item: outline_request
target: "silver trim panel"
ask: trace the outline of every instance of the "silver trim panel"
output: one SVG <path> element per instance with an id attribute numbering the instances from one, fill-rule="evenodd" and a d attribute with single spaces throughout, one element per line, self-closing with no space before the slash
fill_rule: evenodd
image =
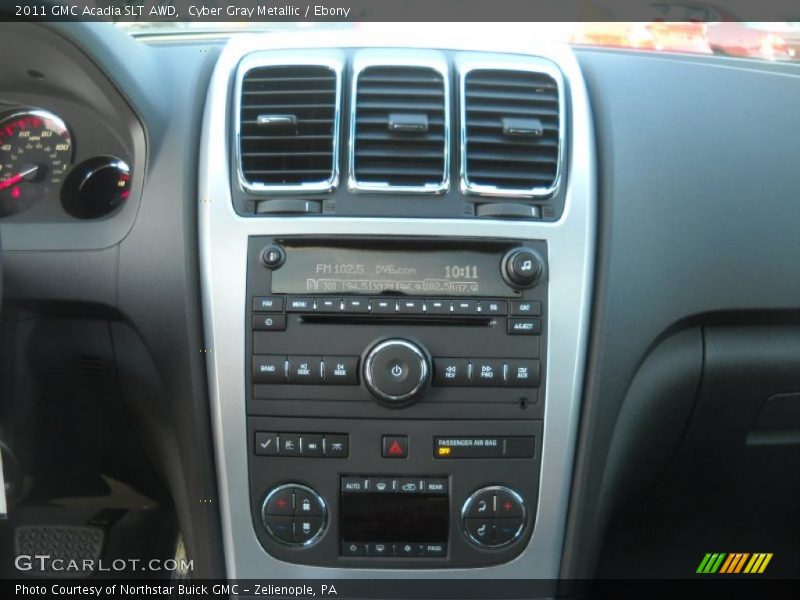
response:
<path id="1" fill-rule="evenodd" d="M 459 131 L 460 141 L 460 188 L 462 193 L 493 197 L 547 198 L 556 193 L 560 185 L 563 160 L 566 120 L 565 116 L 566 110 L 563 75 L 557 65 L 550 61 L 536 57 L 519 57 L 463 56 L 456 60 L 455 66 L 458 74 L 460 115 Z M 512 189 L 499 187 L 492 185 L 483 185 L 470 182 L 467 170 L 467 123 L 466 84 L 467 75 L 474 70 L 518 71 L 544 74 L 553 78 L 557 85 L 559 108 L 558 151 L 556 173 L 552 186 Z"/>
<path id="2" fill-rule="evenodd" d="M 254 531 L 248 485 L 248 443 L 246 425 L 245 353 L 246 263 L 249 236 L 332 235 L 463 237 L 544 240 L 548 246 L 550 279 L 545 400 L 539 492 L 536 509 L 537 519 L 531 538 L 519 556 L 508 563 L 483 568 L 414 570 L 416 578 L 556 578 L 559 574 L 583 382 L 590 313 L 594 257 L 596 176 L 595 144 L 588 94 L 577 60 L 569 46 L 538 44 L 528 35 L 509 35 L 504 28 L 489 36 L 491 24 L 399 27 L 394 23 L 392 31 L 313 31 L 313 35 L 293 34 L 242 35 L 233 37 L 221 54 L 212 77 L 205 109 L 200 150 L 198 206 L 201 282 L 207 368 L 225 558 L 229 578 L 395 578 L 405 572 L 397 569 L 325 568 L 284 562 L 269 555 L 260 545 Z M 488 57 L 505 61 L 509 53 L 518 55 L 519 61 L 546 59 L 557 65 L 569 87 L 568 178 L 561 182 L 565 190 L 565 211 L 556 222 L 467 219 L 279 217 L 249 219 L 237 215 L 232 204 L 230 180 L 230 97 L 237 66 L 253 50 L 306 50 L 310 47 L 323 49 L 348 47 L 437 48 L 453 50 L 461 60 L 474 60 L 476 50 L 504 54 Z"/>
<path id="3" fill-rule="evenodd" d="M 238 184 L 241 190 L 254 195 L 266 195 L 272 193 L 295 193 L 332 192 L 337 188 L 339 180 L 339 164 L 340 130 L 344 57 L 342 51 L 332 50 L 326 51 L 310 50 L 301 52 L 256 52 L 248 54 L 242 58 L 236 71 L 234 91 L 235 114 L 234 121 L 236 143 L 234 150 Z M 242 170 L 241 141 L 242 86 L 245 75 L 252 69 L 273 66 L 320 66 L 329 68 L 336 75 L 336 86 L 332 143 L 332 171 L 330 177 L 320 181 L 311 181 L 300 184 L 272 184 L 250 183 L 245 177 Z"/>
<path id="4" fill-rule="evenodd" d="M 351 78 L 350 119 L 348 142 L 348 190 L 355 192 L 392 193 L 420 193 L 441 194 L 449 191 L 450 181 L 450 147 L 451 115 L 450 81 L 448 63 L 444 54 L 438 51 L 411 49 L 402 51 L 375 49 L 364 49 L 356 52 L 353 57 Z M 442 76 L 444 91 L 443 97 L 444 107 L 444 155 L 443 176 L 441 182 L 419 186 L 398 186 L 382 183 L 357 181 L 355 173 L 355 141 L 358 80 L 363 70 L 376 66 L 405 67 L 419 67 L 432 69 Z"/>

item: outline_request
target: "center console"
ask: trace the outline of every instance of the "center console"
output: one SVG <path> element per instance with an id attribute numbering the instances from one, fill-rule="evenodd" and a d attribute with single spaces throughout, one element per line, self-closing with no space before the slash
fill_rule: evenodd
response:
<path id="1" fill-rule="evenodd" d="M 547 244 L 538 240 L 522 240 L 289 236 L 252 236 L 248 241 L 246 352 L 252 367 L 247 377 L 250 500 L 255 533 L 266 551 L 282 560 L 329 566 L 465 567 L 505 562 L 521 553 L 535 526 L 547 366 Z"/>
<path id="2" fill-rule="evenodd" d="M 421 578 L 557 578 L 568 503 L 589 314 L 594 216 L 594 162 L 590 115 L 580 71 L 570 49 L 509 40 L 479 51 L 464 50 L 461 38 L 376 39 L 364 32 L 320 39 L 243 37 L 229 41 L 217 64 L 208 98 L 201 142 L 199 230 L 205 339 L 222 524 L 229 578 L 393 577 L 404 569 Z"/>

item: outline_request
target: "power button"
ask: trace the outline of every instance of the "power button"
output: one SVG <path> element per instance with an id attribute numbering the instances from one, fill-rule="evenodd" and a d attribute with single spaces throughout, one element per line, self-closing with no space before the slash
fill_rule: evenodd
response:
<path id="1" fill-rule="evenodd" d="M 415 398 L 429 381 L 430 375 L 429 359 L 421 348 L 409 341 L 398 339 L 392 339 L 379 343 L 368 352 L 364 362 L 363 378 L 367 387 L 378 400 L 388 404 L 397 406 L 406 404 Z"/>

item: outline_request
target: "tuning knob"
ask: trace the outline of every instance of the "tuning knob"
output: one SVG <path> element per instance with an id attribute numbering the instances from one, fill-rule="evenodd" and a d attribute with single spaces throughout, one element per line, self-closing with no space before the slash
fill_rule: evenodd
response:
<path id="1" fill-rule="evenodd" d="M 414 402 L 430 381 L 430 360 L 426 352 L 419 346 L 409 341 L 401 339 L 389 339 L 376 344 L 367 353 L 363 363 L 363 380 L 368 390 L 384 405 L 398 407 L 404 406 Z"/>
<path id="2" fill-rule="evenodd" d="M 543 275 L 545 268 L 544 261 L 540 255 L 535 250 L 523 247 L 512 250 L 507 253 L 503 259 L 501 266 L 502 274 L 505 280 L 513 287 L 519 289 L 524 289 L 534 287 Z"/>

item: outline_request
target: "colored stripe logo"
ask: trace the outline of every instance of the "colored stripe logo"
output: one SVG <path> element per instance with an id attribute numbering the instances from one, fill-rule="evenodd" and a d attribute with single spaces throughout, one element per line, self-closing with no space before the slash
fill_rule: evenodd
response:
<path id="1" fill-rule="evenodd" d="M 706 553 L 697 568 L 696 574 L 762 574 L 773 557 L 773 553 Z"/>

